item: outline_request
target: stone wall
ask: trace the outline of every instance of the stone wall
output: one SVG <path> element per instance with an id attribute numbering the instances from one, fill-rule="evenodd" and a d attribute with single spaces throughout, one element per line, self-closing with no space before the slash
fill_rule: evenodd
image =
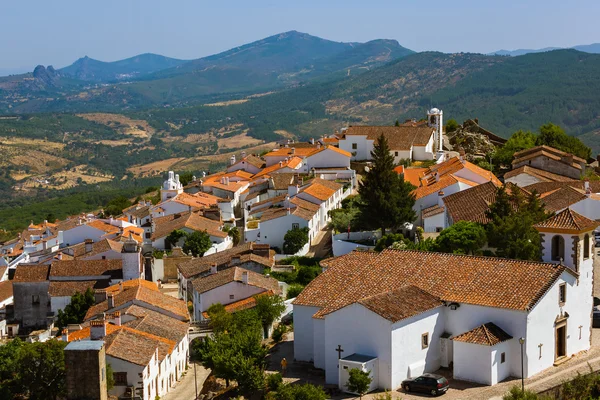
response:
<path id="1" fill-rule="evenodd" d="M 94 350 L 65 350 L 65 356 L 66 378 L 67 400 L 107 400 L 107 382 L 105 352 L 105 347 L 103 346 L 100 351 Z"/>
<path id="2" fill-rule="evenodd" d="M 14 313 L 14 317 L 21 325 L 25 330 L 37 328 L 46 328 L 48 313 L 50 311 L 49 285 L 49 280 L 42 282 L 13 282 Z"/>

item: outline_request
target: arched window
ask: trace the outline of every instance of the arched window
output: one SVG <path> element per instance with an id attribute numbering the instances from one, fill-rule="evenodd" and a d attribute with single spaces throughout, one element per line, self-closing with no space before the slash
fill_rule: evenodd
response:
<path id="1" fill-rule="evenodd" d="M 584 235 L 584 239 L 583 243 L 584 249 L 583 253 L 584 255 L 584 259 L 588 259 L 590 256 L 590 239 L 589 234 Z"/>
<path id="2" fill-rule="evenodd" d="M 552 260 L 557 261 L 564 260 L 564 240 L 562 236 L 558 235 L 557 235 L 552 238 Z"/>

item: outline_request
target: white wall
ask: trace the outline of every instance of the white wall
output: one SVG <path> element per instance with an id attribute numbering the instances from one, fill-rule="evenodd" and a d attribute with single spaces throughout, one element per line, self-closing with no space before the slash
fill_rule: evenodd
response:
<path id="1" fill-rule="evenodd" d="M 256 295 L 265 291 L 264 289 L 249 285 L 240 282 L 234 281 L 218 287 L 212 290 L 199 294 L 194 289 L 194 314 L 196 320 L 203 320 L 201 313 L 207 310 L 212 305 L 218 303 L 225 305 Z M 230 295 L 234 295 L 234 299 L 230 299 Z M 197 278 L 201 280 L 205 278 Z"/>
<path id="2" fill-rule="evenodd" d="M 587 198 L 568 207 L 574 211 L 590 219 L 595 220 L 600 219 L 600 201 L 596 200 L 592 198 Z"/>
<path id="3" fill-rule="evenodd" d="M 353 304 L 325 316 L 325 341 L 322 355 L 325 360 L 326 382 L 330 384 L 338 384 L 338 353 L 335 349 L 340 345 L 343 349 L 342 358 L 355 353 L 379 358 L 377 388 L 390 388 L 391 366 L 391 327 L 392 323 L 358 304 Z"/>
<path id="4" fill-rule="evenodd" d="M 129 386 L 133 386 L 140 387 L 139 383 L 140 379 L 139 375 L 145 368 L 141 366 L 133 364 L 112 356 L 106 354 L 106 365 L 110 364 L 112 368 L 113 372 L 127 372 L 127 386 L 125 386 L 117 386 L 115 385 L 113 389 L 109 391 L 109 394 L 117 396 L 120 396 L 124 394 L 126 387 Z"/>
<path id="5" fill-rule="evenodd" d="M 424 232 L 437 232 L 437 228 L 445 229 L 445 213 L 443 212 L 438 214 L 437 214 L 423 220 L 424 226 Z"/>
<path id="6" fill-rule="evenodd" d="M 492 380 L 492 358 L 491 354 L 492 350 L 491 346 L 486 346 L 463 342 L 458 341 L 454 341 L 454 363 L 453 374 L 455 379 L 479 383 L 486 385 L 490 385 L 494 384 Z"/>
<path id="7" fill-rule="evenodd" d="M 512 358 L 516 358 L 520 359 L 520 353 L 516 354 L 510 351 L 516 347 L 510 342 L 518 341 L 518 339 L 514 339 L 500 343 L 493 347 L 491 356 L 492 368 L 491 376 L 492 382 L 492 386 L 504 380 L 510 376 L 510 361 Z M 501 362 L 501 354 L 504 353 L 506 358 L 504 363 Z"/>
<path id="8" fill-rule="evenodd" d="M 371 158 L 370 154 L 373 149 L 373 140 L 368 140 L 367 136 L 353 135 L 349 135 L 344 139 L 339 140 L 339 148 L 346 151 L 350 152 L 352 154 L 357 153 L 351 157 L 351 160 L 370 160 Z M 353 149 L 352 146 L 353 142 L 357 144 L 357 149 Z"/>
<path id="9" fill-rule="evenodd" d="M 79 225 L 74 228 L 67 230 L 63 232 L 63 242 L 60 246 L 71 246 L 83 242 L 87 239 L 91 239 L 95 242 L 99 241 L 103 238 L 101 237 L 107 233 L 105 232 L 90 226 L 86 225 Z"/>
<path id="10" fill-rule="evenodd" d="M 312 307 L 296 305 L 293 305 L 294 329 L 294 358 L 299 361 L 303 361 L 308 362 L 313 361 L 314 357 L 313 355 L 314 345 L 313 325 L 314 319 L 311 317 L 320 309 L 317 307 Z"/>
<path id="11" fill-rule="evenodd" d="M 260 222 L 260 238 L 255 239 L 257 243 L 265 244 L 269 243 L 271 247 L 277 247 L 282 250 L 283 249 L 284 237 L 287 232 L 292 229 L 294 223 L 299 224 L 299 228 L 308 227 L 308 221 L 291 214 L 278 218 L 269 220 L 264 222 Z"/>
<path id="12" fill-rule="evenodd" d="M 350 167 L 350 158 L 334 150 L 328 148 L 315 154 L 308 157 L 304 160 L 308 170 L 315 168 L 329 168 Z"/>
<path id="13" fill-rule="evenodd" d="M 508 183 L 512 183 L 520 187 L 523 187 L 540 182 L 541 182 L 541 180 L 531 175 L 525 173 L 521 173 L 519 174 L 505 179 L 505 184 Z"/>
<path id="14" fill-rule="evenodd" d="M 395 389 L 399 387 L 403 379 L 420 375 L 424 372 L 432 372 L 439 369 L 441 352 L 440 345 L 440 336 L 445 332 L 444 314 L 447 309 L 439 307 L 393 324 L 391 350 L 393 362 L 391 373 L 391 385 L 385 388 Z M 421 341 L 423 333 L 428 333 L 429 339 L 429 346 L 423 350 Z"/>

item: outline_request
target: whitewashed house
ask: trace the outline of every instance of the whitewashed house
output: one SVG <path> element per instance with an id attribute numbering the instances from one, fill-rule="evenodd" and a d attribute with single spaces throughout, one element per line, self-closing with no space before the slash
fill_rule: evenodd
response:
<path id="1" fill-rule="evenodd" d="M 294 358 L 300 361 L 308 361 L 325 370 L 327 384 L 337 384 L 344 390 L 346 382 L 340 380 L 339 366 L 357 354 L 377 360 L 371 371 L 379 389 L 396 389 L 404 379 L 452 365 L 455 378 L 493 386 L 509 376 L 521 377 L 521 340 L 523 344 L 523 375 L 530 377 L 590 347 L 591 335 L 592 285 L 594 249 L 591 234 L 599 224 L 567 209 L 538 226 L 544 247 L 543 262 L 537 262 L 413 251 L 387 250 L 380 253 L 355 252 L 326 261 L 327 270 L 307 286 L 294 302 Z"/>
<path id="2" fill-rule="evenodd" d="M 233 242 L 226 232 L 222 230 L 223 225 L 222 222 L 204 217 L 194 212 L 188 212 L 181 214 L 174 214 L 158 218 L 154 218 L 152 222 L 153 228 L 153 232 L 151 238 L 153 248 L 163 250 L 167 248 L 165 240 L 169 234 L 176 230 L 181 230 L 188 233 L 196 232 L 206 232 L 210 237 L 210 239 L 217 251 L 221 251 L 232 246 Z M 183 239 L 181 239 L 177 246 L 183 245 Z"/>

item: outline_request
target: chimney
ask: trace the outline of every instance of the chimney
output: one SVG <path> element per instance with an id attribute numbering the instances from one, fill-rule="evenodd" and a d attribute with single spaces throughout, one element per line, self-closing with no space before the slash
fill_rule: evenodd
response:
<path id="1" fill-rule="evenodd" d="M 289 194 L 287 195 L 286 196 L 284 202 L 284 207 L 289 209 L 290 205 L 290 198 Z"/>
<path id="2" fill-rule="evenodd" d="M 64 328 L 62 331 L 62 341 L 67 342 L 68 342 L 69 334 L 69 332 L 67 328 Z"/>
<path id="3" fill-rule="evenodd" d="M 465 164 L 465 153 L 464 149 L 461 148 L 459 151 L 459 156 L 461 163 Z"/>
<path id="4" fill-rule="evenodd" d="M 107 301 L 108 309 L 110 309 L 114 308 L 114 295 L 112 293 L 108 293 L 107 296 Z"/>
<path id="5" fill-rule="evenodd" d="M 281 167 L 283 167 L 283 163 L 281 160 L 279 163 L 280 168 Z"/>
<path id="6" fill-rule="evenodd" d="M 246 158 L 246 151 L 242 151 L 241 153 L 241 157 L 244 158 Z"/>
<path id="7" fill-rule="evenodd" d="M 313 146 L 315 143 L 315 142 L 314 138 L 312 138 L 311 137 L 310 142 Z"/>
<path id="8" fill-rule="evenodd" d="M 439 173 L 437 172 L 435 172 L 434 177 L 435 177 L 435 181 L 438 182 L 439 182 Z"/>
<path id="9" fill-rule="evenodd" d="M 589 183 L 589 179 L 585 179 L 584 181 L 584 185 L 585 191 L 587 197 L 590 197 L 592 193 L 591 188 Z"/>
<path id="10" fill-rule="evenodd" d="M 91 252 L 93 248 L 93 240 L 91 239 L 85 239 L 85 252 L 86 254 Z"/>
<path id="11" fill-rule="evenodd" d="M 246 286 L 248 283 L 248 271 L 244 271 L 243 273 L 242 271 L 242 281 Z"/>
<path id="12" fill-rule="evenodd" d="M 438 203 L 437 201 L 438 206 L 442 207 L 443 206 L 443 202 L 444 192 L 445 191 L 441 190 L 438 193 Z"/>
<path id="13" fill-rule="evenodd" d="M 287 209 L 287 215 L 290 215 L 291 213 L 289 206 Z"/>
<path id="14" fill-rule="evenodd" d="M 233 165 L 236 163 L 236 159 L 235 155 L 232 155 L 230 158 L 230 164 Z"/>
<path id="15" fill-rule="evenodd" d="M 106 321 L 104 320 L 93 320 L 91 321 L 90 322 L 90 339 L 93 340 L 99 340 L 103 339 L 106 335 Z"/>
<path id="16" fill-rule="evenodd" d="M 104 290 L 97 290 L 94 292 L 95 302 L 97 304 L 103 301 L 107 300 L 107 292 Z"/>
<path id="17" fill-rule="evenodd" d="M 113 324 L 117 326 L 121 326 L 121 316 L 120 311 L 115 311 L 113 314 Z"/>
<path id="18" fill-rule="evenodd" d="M 296 154 L 295 153 L 295 149 L 296 148 L 292 147 L 290 153 L 292 155 Z"/>
<path id="19" fill-rule="evenodd" d="M 319 142 L 317 145 L 317 149 L 320 149 L 321 148 L 321 144 Z"/>
<path id="20" fill-rule="evenodd" d="M 217 264 L 215 263 L 211 266 L 210 270 L 210 274 L 216 274 L 217 272 Z"/>

